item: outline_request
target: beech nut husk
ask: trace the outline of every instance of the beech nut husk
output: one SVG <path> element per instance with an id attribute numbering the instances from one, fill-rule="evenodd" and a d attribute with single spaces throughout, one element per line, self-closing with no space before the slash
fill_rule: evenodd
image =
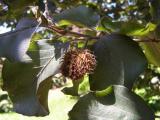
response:
<path id="1" fill-rule="evenodd" d="M 96 66 L 96 60 L 95 56 L 90 50 L 86 49 L 79 49 L 75 50 L 71 50 L 67 52 L 66 53 L 63 58 L 62 62 L 63 62 L 60 69 L 61 69 L 61 71 L 62 75 L 69 78 L 73 80 L 78 80 L 82 78 L 86 73 L 90 74 L 93 73 L 94 70 Z"/>

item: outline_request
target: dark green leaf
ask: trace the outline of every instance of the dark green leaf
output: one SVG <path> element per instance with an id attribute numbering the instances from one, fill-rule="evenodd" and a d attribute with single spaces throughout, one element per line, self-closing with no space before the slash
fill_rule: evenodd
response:
<path id="1" fill-rule="evenodd" d="M 93 10 L 87 7 L 83 6 L 77 6 L 79 7 L 69 9 L 64 11 L 61 13 L 54 16 L 54 20 L 58 22 L 58 21 L 65 20 L 66 20 L 74 24 L 80 25 L 84 25 L 89 27 L 93 27 L 97 24 L 99 19 L 99 15 L 94 12 Z"/>
<path id="2" fill-rule="evenodd" d="M 12 63 L 7 60 L 5 61 L 2 73 L 3 81 L 3 89 L 7 91 L 8 91 L 10 97 L 13 103 L 14 109 L 17 112 L 26 115 L 33 116 L 43 116 L 49 114 L 48 107 L 48 90 L 50 89 L 51 85 L 51 76 L 54 75 L 59 72 L 61 58 L 67 48 L 68 44 L 60 42 L 57 41 L 41 40 L 35 43 L 34 42 L 31 44 L 36 44 L 34 48 L 30 49 L 27 53 L 31 59 L 26 59 L 26 63 Z"/>
<path id="3" fill-rule="evenodd" d="M 26 55 L 26 52 L 29 46 L 31 38 L 34 33 L 36 29 L 38 24 L 35 20 L 26 18 L 22 18 L 24 19 L 21 19 L 16 27 L 16 30 L 12 32 L 5 33 L 0 35 L 0 57 L 5 57 L 12 61 L 24 61 L 25 58 L 29 56 Z"/>
<path id="4" fill-rule="evenodd" d="M 80 99 L 69 113 L 70 120 L 154 120 L 154 115 L 150 108 L 149 108 L 141 98 L 129 90 L 125 87 L 121 86 L 114 86 L 112 92 L 109 94 L 105 96 L 101 97 L 97 97 L 94 93 L 90 93 L 80 98 Z"/>
<path id="5" fill-rule="evenodd" d="M 142 51 L 136 42 L 134 42 L 131 38 L 124 35 L 114 34 L 110 34 L 112 35 L 105 36 L 100 39 L 97 43 L 95 43 L 93 50 L 96 56 L 97 60 L 97 66 L 93 74 L 90 75 L 90 82 L 91 90 L 102 90 L 111 85 L 116 85 L 114 84 L 123 85 L 131 89 L 136 78 L 143 72 L 146 67 L 146 63 L 147 63 L 146 59 Z"/>
<path id="6" fill-rule="evenodd" d="M 116 32 L 120 31 L 121 23 L 122 22 L 113 22 L 112 19 L 106 17 L 102 19 L 100 24 L 101 26 L 100 25 L 101 29 L 105 30 L 109 32 Z M 99 29 L 99 28 L 98 27 L 98 29 Z"/>

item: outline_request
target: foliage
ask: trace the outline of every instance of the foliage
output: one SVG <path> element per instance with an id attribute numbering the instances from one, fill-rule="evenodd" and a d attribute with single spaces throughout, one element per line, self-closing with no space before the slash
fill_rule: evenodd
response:
<path id="1" fill-rule="evenodd" d="M 135 83 L 133 88 L 135 92 L 143 98 L 149 105 L 154 110 L 152 111 L 158 112 L 159 110 L 160 103 L 159 94 L 159 80 L 160 74 L 159 67 L 157 67 L 153 65 L 149 65 L 147 69 L 145 71 L 138 79 Z"/>
<path id="2" fill-rule="evenodd" d="M 12 104 L 10 99 L 9 98 L 8 94 L 5 92 L 1 90 L 0 93 L 0 113 L 2 113 L 11 112 L 12 110 Z"/>
<path id="3" fill-rule="evenodd" d="M 93 73 L 88 75 L 88 81 L 84 79 L 73 81 L 73 86 L 69 88 L 65 88 L 61 91 L 69 95 L 76 95 L 80 98 L 68 115 L 70 120 L 89 120 L 112 119 L 117 120 L 121 119 L 132 120 L 155 120 L 154 112 L 146 103 L 141 97 L 136 95 L 132 90 L 134 90 L 137 94 L 138 84 L 133 87 L 137 78 L 145 71 L 149 62 L 160 68 L 159 47 L 159 36 L 160 16 L 159 18 L 160 2 L 157 0 L 78 0 L 77 1 L 71 0 L 33 0 L 23 1 L 0 0 L 0 24 L 2 25 L 7 22 L 8 27 L 12 27 L 13 31 L 0 35 L 0 57 L 7 58 L 4 62 L 2 71 L 3 83 L 2 89 L 7 91 L 13 103 L 14 110 L 19 113 L 30 116 L 44 116 L 49 114 L 48 103 L 48 92 L 51 87 L 51 81 L 53 76 L 60 72 L 63 57 L 66 52 L 70 50 L 90 49 L 96 57 L 97 65 Z M 144 88 L 148 95 L 148 87 L 150 90 L 150 84 L 146 84 L 146 86 L 143 86 L 139 92 Z M 147 75 L 144 75 L 145 81 L 150 81 L 152 77 L 146 78 Z"/>
<path id="4" fill-rule="evenodd" d="M 0 113 L 1 113 L 11 112 L 12 111 L 12 107 L 13 107 L 12 103 L 6 91 L 2 91 L 0 88 Z M 2 82 L 2 77 L 0 73 L 0 85 L 1 87 L 3 83 Z M 2 69 L 2 65 L 0 65 L 0 72 Z"/>

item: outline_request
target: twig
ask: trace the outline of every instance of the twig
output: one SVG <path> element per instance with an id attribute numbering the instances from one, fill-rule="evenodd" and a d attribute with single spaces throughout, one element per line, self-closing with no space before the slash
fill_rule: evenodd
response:
<path id="1" fill-rule="evenodd" d="M 88 48 L 87 47 L 89 40 L 87 39 L 85 43 L 84 48 Z"/>
<path id="2" fill-rule="evenodd" d="M 45 6 L 45 10 L 43 14 L 46 19 L 47 20 L 49 20 L 47 21 L 53 24 L 52 21 L 52 20 L 50 16 L 48 5 L 48 0 L 43 0 L 43 2 Z"/>
<path id="3" fill-rule="evenodd" d="M 47 62 L 39 72 L 36 76 L 38 79 L 39 77 L 42 73 L 47 67 L 55 57 L 55 55 L 53 55 L 49 60 L 48 62 L 47 60 Z"/>
<path id="4" fill-rule="evenodd" d="M 137 39 L 133 39 L 134 41 L 139 42 L 156 42 L 156 43 L 160 42 L 160 40 L 152 39 L 145 39 L 147 40 L 141 39 L 143 40 Z"/>
<path id="5" fill-rule="evenodd" d="M 54 25 L 48 25 L 47 28 L 58 33 L 62 35 L 71 35 L 79 37 L 83 37 L 89 39 L 100 39 L 100 37 L 92 36 L 84 34 L 79 33 L 66 30 L 60 28 Z"/>
<path id="6" fill-rule="evenodd" d="M 96 36 L 92 36 L 88 35 L 75 32 L 62 29 L 54 25 L 49 25 L 45 27 L 47 27 L 47 28 L 58 33 L 62 35 L 69 35 L 79 37 L 88 38 L 86 40 L 92 39 L 96 40 L 100 39 L 99 35 L 98 37 Z M 143 40 L 139 39 L 133 39 L 134 41 L 139 42 L 158 42 L 156 43 L 160 42 L 160 40 L 154 39 L 145 39 L 147 40 L 141 39 Z"/>
<path id="7" fill-rule="evenodd" d="M 135 42 L 156 42 L 156 43 L 160 42 L 159 40 L 140 40 Z"/>
<path id="8" fill-rule="evenodd" d="M 160 118 L 160 116 L 156 115 L 155 114 L 155 118 Z"/>

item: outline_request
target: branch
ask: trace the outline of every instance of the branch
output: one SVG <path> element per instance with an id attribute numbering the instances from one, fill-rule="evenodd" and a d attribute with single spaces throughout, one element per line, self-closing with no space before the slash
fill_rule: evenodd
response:
<path id="1" fill-rule="evenodd" d="M 140 39 L 133 39 L 134 41 L 139 42 L 154 42 L 159 43 L 160 41 L 159 39 L 145 39 L 147 40 L 143 39 L 142 40 Z"/>
<path id="2" fill-rule="evenodd" d="M 48 28 L 48 29 L 58 33 L 61 35 L 65 35 L 79 37 L 88 38 L 85 40 L 92 39 L 96 40 L 100 39 L 99 35 L 98 37 L 96 36 L 92 36 L 88 35 L 75 32 L 71 31 L 65 30 L 54 25 L 55 24 L 49 24 L 51 25 L 47 25 L 46 28 Z M 139 42 L 155 42 L 159 43 L 160 41 L 159 39 L 141 39 L 143 40 L 139 39 L 133 39 L 134 41 Z"/>
<path id="3" fill-rule="evenodd" d="M 62 29 L 54 25 L 48 25 L 47 28 L 58 33 L 62 35 L 70 35 L 68 36 L 73 35 L 71 36 L 81 37 L 89 39 L 97 39 L 95 40 L 100 39 L 100 37 L 92 36 L 88 35 L 75 32 Z"/>
<path id="4" fill-rule="evenodd" d="M 160 118 L 160 116 L 156 115 L 155 114 L 155 118 Z"/>

